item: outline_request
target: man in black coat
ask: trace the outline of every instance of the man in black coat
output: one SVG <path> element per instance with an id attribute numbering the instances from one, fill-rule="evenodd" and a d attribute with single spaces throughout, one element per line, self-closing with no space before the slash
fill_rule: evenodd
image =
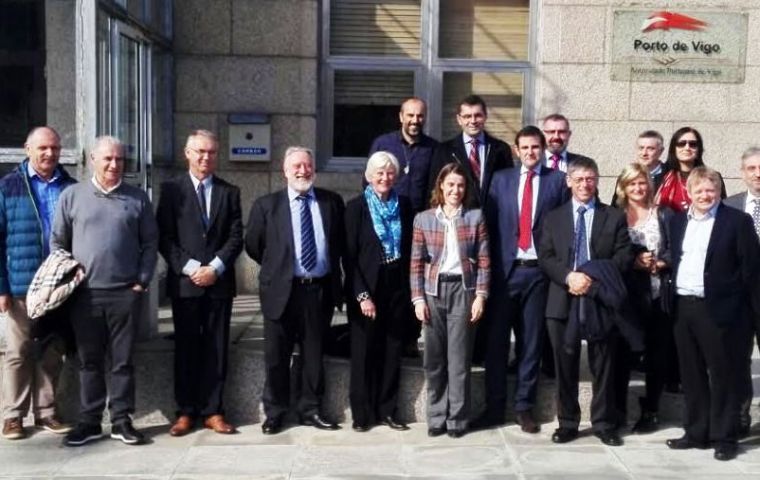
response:
<path id="1" fill-rule="evenodd" d="M 565 344 L 571 298 L 590 295 L 597 286 L 592 278 L 577 269 L 590 260 L 611 260 L 623 275 L 630 267 L 633 259 L 625 214 L 598 201 L 597 196 L 598 168 L 593 159 L 577 159 L 568 166 L 567 185 L 573 194 L 571 200 L 547 214 L 543 222 L 540 246 L 539 264 L 550 280 L 546 307 L 547 327 L 553 348 L 557 374 L 559 427 L 551 437 L 554 443 L 565 443 L 577 438 L 580 415 L 578 396 L 580 338 L 569 352 Z M 604 444 L 611 446 L 623 445 L 617 430 L 618 414 L 615 401 L 614 374 L 615 351 L 621 339 L 618 330 L 613 328 L 607 335 L 594 341 L 588 341 L 588 355 L 594 393 L 591 404 L 591 420 L 594 433 Z"/>
<path id="2" fill-rule="evenodd" d="M 266 377 L 263 398 L 266 419 L 262 426 L 263 434 L 274 434 L 281 430 L 284 418 L 289 408 L 290 362 L 294 344 L 299 343 L 302 362 L 301 394 L 297 406 L 302 424 L 333 431 L 339 426 L 321 417 L 319 410 L 324 389 L 323 338 L 332 318 L 334 307 L 342 307 L 341 261 L 345 239 L 344 228 L 344 202 L 335 192 L 312 187 L 316 172 L 312 150 L 301 147 L 291 147 L 286 150 L 283 165 L 287 185 L 285 189 L 260 197 L 254 202 L 248 222 L 245 243 L 246 252 L 261 266 L 259 277 L 260 298 L 264 322 Z"/>
<path id="3" fill-rule="evenodd" d="M 172 310 L 175 332 L 175 397 L 178 407 L 178 418 L 170 430 L 171 436 L 183 436 L 191 431 L 197 417 L 204 419 L 204 426 L 218 433 L 227 434 L 235 432 L 235 427 L 226 422 L 223 415 L 223 392 L 227 369 L 227 358 L 232 301 L 236 291 L 234 262 L 242 249 L 242 225 L 239 189 L 215 175 L 219 145 L 215 134 L 205 130 L 197 130 L 189 134 L 184 151 L 190 170 L 162 184 L 157 214 L 160 234 L 159 250 L 168 265 L 167 292 L 172 301 Z"/>
<path id="4" fill-rule="evenodd" d="M 581 159 L 589 160 L 589 157 L 568 151 L 568 146 L 572 131 L 570 128 L 569 120 L 563 115 L 556 112 L 545 117 L 543 122 L 542 129 L 547 140 L 547 144 L 545 152 L 545 165 L 550 168 L 564 172 L 568 171 L 568 166 L 576 160 Z"/>

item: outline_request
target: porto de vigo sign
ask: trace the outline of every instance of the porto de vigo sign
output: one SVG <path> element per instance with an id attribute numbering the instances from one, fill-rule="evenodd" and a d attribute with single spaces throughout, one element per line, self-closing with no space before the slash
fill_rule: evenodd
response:
<path id="1" fill-rule="evenodd" d="M 611 76 L 613 80 L 652 82 L 697 82 L 740 83 L 744 82 L 748 21 L 748 13 L 734 12 L 708 12 L 661 10 L 615 10 L 614 14 L 611 64 Z"/>

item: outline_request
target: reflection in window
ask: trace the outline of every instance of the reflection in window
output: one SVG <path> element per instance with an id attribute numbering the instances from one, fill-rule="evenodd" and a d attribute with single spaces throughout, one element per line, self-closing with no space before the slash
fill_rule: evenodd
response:
<path id="1" fill-rule="evenodd" d="M 420 0 L 336 0 L 331 3 L 330 18 L 330 55 L 375 55 L 420 58 L 420 27 L 421 15 Z"/>
<path id="2" fill-rule="evenodd" d="M 154 49 L 152 57 L 153 62 L 152 69 L 152 100 L 153 104 L 151 109 L 152 119 L 152 150 L 154 163 L 168 164 L 174 162 L 173 147 L 173 119 L 172 58 L 169 51 Z"/>
<path id="3" fill-rule="evenodd" d="M 446 58 L 486 59 L 507 60 L 528 60 L 529 0 L 446 0 L 440 2 L 439 37 L 439 57 Z"/>
<path id="4" fill-rule="evenodd" d="M 414 90 L 414 74 L 410 72 L 386 71 L 339 71 L 335 73 L 333 151 L 335 156 L 358 157 L 365 157 L 374 138 L 378 135 L 398 128 L 398 117 L 399 105 L 404 98 L 411 96 Z"/>
<path id="5" fill-rule="evenodd" d="M 522 74 L 516 73 L 475 73 L 445 72 L 443 79 L 443 139 L 452 137 L 461 131 L 456 121 L 455 114 L 459 102 L 469 94 L 476 94 L 481 96 L 487 104 L 488 116 L 486 128 L 491 135 L 510 143 L 522 125 L 522 101 L 523 83 Z"/>

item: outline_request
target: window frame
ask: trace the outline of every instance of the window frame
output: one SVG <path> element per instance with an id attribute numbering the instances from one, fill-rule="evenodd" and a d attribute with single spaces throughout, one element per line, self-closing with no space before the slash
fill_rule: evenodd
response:
<path id="1" fill-rule="evenodd" d="M 318 125 L 317 164 L 320 170 L 330 172 L 362 172 L 365 166 L 366 157 L 337 157 L 333 155 L 334 113 L 334 74 L 340 70 L 387 71 L 411 71 L 414 76 L 414 95 L 424 100 L 428 107 L 425 133 L 440 140 L 443 116 L 448 113 L 442 111 L 444 72 L 519 73 L 523 76 L 522 124 L 530 123 L 535 117 L 535 63 L 537 55 L 537 33 L 540 1 L 528 0 L 528 59 L 523 61 L 510 61 L 457 58 L 438 58 L 440 0 L 421 0 L 420 58 L 386 56 L 330 55 L 330 15 L 331 1 L 322 1 L 320 40 L 319 106 L 317 115 Z"/>

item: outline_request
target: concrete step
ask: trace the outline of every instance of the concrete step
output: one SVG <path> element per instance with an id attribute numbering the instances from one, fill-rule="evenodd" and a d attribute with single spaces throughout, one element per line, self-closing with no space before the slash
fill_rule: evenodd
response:
<path id="1" fill-rule="evenodd" d="M 227 386 L 225 393 L 225 406 L 230 420 L 238 424 L 258 423 L 264 419 L 261 401 L 264 377 L 263 337 L 258 300 L 254 297 L 244 297 L 236 301 L 232 323 Z M 138 343 L 135 352 L 136 402 L 135 423 L 142 426 L 159 425 L 171 422 L 176 414 L 173 396 L 173 341 L 165 337 L 172 332 L 170 315 L 164 309 L 160 314 L 159 335 L 151 340 Z M 405 359 L 402 367 L 399 406 L 400 419 L 410 422 L 425 422 L 426 392 L 421 359 Z M 351 416 L 348 400 L 349 374 L 349 360 L 344 358 L 327 357 L 325 361 L 326 371 L 326 390 L 322 413 L 341 422 L 350 422 Z M 59 384 L 59 410 L 64 419 L 75 419 L 78 406 L 77 360 L 70 359 L 66 362 Z M 548 422 L 555 418 L 556 389 L 553 380 L 542 376 L 539 386 L 537 403 L 534 413 L 540 421 Z M 665 393 L 661 401 L 660 416 L 664 422 L 680 423 L 683 406 L 682 395 Z M 588 420 L 592 392 L 584 348 L 579 394 L 583 420 Z M 628 399 L 629 421 L 634 421 L 639 415 L 637 398 L 644 394 L 644 383 L 642 374 L 634 374 L 630 386 Z M 484 408 L 484 370 L 474 366 L 472 377 L 473 415 Z M 760 418 L 760 411 L 755 398 L 752 414 L 755 419 Z M 760 360 L 756 352 L 753 371 L 760 372 Z M 760 375 L 755 375 L 755 391 L 760 393 Z M 514 376 L 508 376 L 510 397 L 514 387 Z M 334 323 L 345 323 L 345 315 L 337 314 Z M 294 355 L 294 371 L 298 371 L 298 356 Z M 506 413 L 512 418 L 511 410 Z M 1 364 L 5 356 L 0 356 Z"/>

